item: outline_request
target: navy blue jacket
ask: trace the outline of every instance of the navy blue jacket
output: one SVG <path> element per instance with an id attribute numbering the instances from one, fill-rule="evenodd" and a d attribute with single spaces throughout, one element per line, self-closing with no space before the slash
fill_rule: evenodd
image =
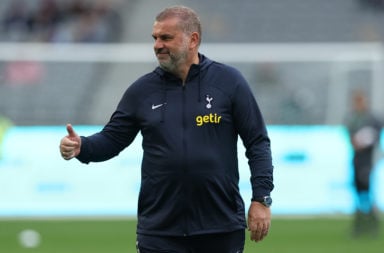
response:
<path id="1" fill-rule="evenodd" d="M 180 236 L 210 233 L 228 232 L 246 228 L 245 209 L 238 185 L 239 179 L 237 149 L 238 135 L 243 140 L 251 172 L 251 181 L 254 198 L 269 195 L 273 188 L 273 170 L 270 146 L 270 142 L 263 119 L 253 95 L 246 81 L 236 69 L 211 60 L 200 54 L 200 61 L 199 65 L 192 65 L 184 86 L 180 79 L 158 68 L 135 81 L 126 91 L 107 125 L 100 132 L 88 137 L 82 137 L 81 154 L 76 158 L 85 163 L 103 161 L 115 156 L 133 141 L 139 131 L 143 135 L 143 157 L 141 169 L 142 179 L 138 207 L 138 225 L 137 232 L 143 234 Z"/>

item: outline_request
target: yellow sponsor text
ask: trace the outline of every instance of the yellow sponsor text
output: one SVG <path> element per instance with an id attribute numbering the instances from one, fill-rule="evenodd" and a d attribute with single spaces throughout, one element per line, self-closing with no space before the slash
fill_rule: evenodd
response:
<path id="1" fill-rule="evenodd" d="M 196 116 L 196 125 L 198 126 L 202 126 L 204 124 L 210 123 L 215 124 L 219 124 L 221 120 L 221 116 L 216 113 L 209 113 L 211 114 L 204 115 L 200 115 Z"/>

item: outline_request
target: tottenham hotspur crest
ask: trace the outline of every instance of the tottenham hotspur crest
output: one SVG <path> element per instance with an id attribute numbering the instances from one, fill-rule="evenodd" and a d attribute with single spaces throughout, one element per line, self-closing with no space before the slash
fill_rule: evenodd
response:
<path id="1" fill-rule="evenodd" d="M 211 103 L 213 99 L 210 95 L 207 94 L 206 96 L 206 100 L 207 102 L 206 107 L 207 109 L 211 109 L 212 108 L 212 104 Z"/>

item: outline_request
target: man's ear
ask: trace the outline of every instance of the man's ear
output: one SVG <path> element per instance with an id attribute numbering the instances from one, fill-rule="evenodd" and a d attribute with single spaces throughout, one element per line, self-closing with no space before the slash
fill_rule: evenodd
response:
<path id="1" fill-rule="evenodd" d="M 197 48 L 199 46 L 200 40 L 200 36 L 197 32 L 193 32 L 191 35 L 190 39 L 191 37 L 191 41 L 190 46 L 192 48 Z"/>

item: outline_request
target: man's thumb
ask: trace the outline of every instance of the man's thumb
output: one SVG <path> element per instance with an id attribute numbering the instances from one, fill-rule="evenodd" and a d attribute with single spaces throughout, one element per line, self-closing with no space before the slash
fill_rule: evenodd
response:
<path id="1" fill-rule="evenodd" d="M 66 128 L 69 136 L 72 137 L 76 137 L 77 135 L 74 130 L 71 124 L 67 124 Z"/>

